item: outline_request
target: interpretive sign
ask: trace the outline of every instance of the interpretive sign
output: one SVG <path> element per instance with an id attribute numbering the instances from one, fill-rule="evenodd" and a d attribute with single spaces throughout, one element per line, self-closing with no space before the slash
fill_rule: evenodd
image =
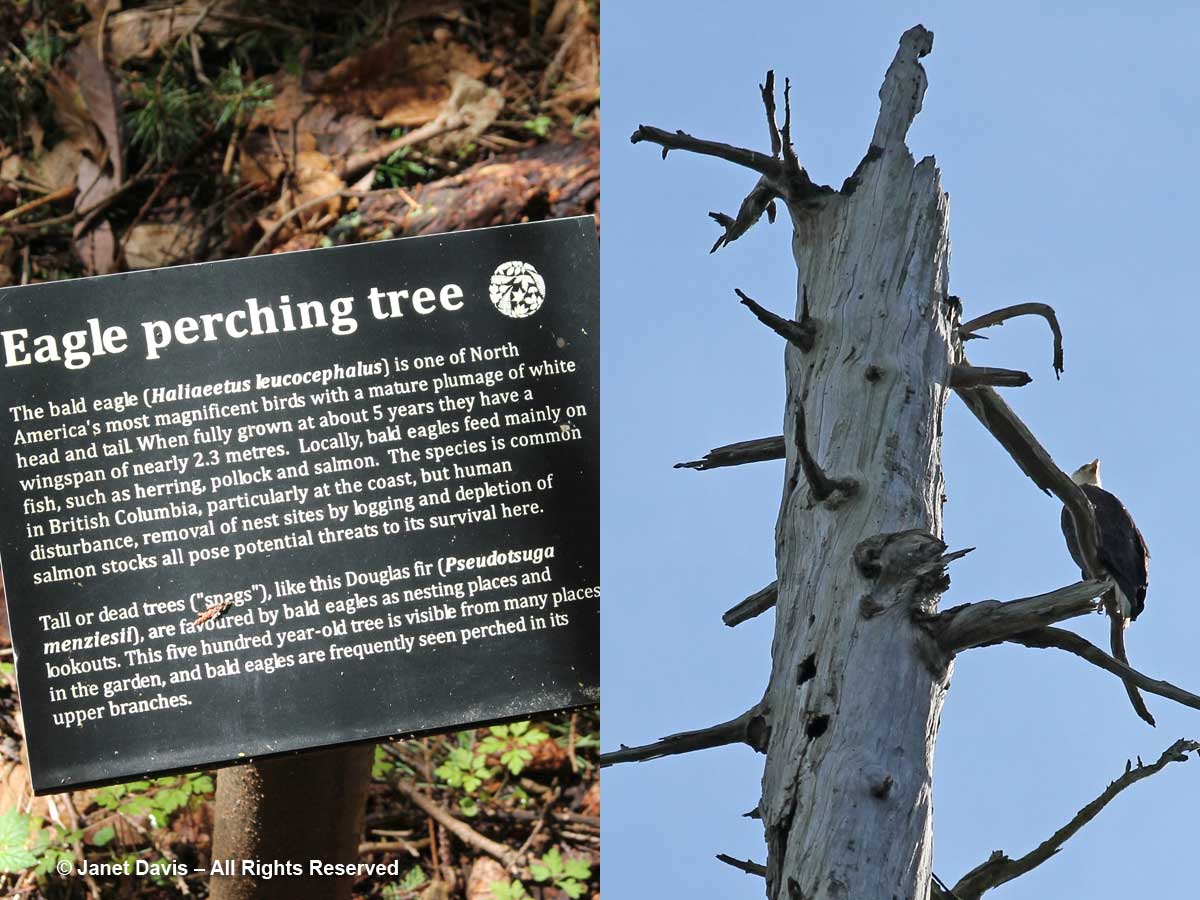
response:
<path id="1" fill-rule="evenodd" d="M 339 743 L 481 723 L 598 702 L 599 532 L 599 249 L 591 218 L 579 218 L 12 288 L 0 291 L 0 550 L 34 790 L 41 793 Z"/>

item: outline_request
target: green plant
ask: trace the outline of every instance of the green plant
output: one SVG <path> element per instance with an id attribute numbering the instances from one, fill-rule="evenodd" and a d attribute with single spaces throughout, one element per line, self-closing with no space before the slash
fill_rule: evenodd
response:
<path id="1" fill-rule="evenodd" d="M 478 806 L 473 796 L 483 783 L 495 775 L 495 770 L 486 764 L 486 754 L 476 747 L 475 733 L 471 731 L 463 731 L 456 735 L 457 745 L 451 749 L 445 761 L 435 769 L 434 773 L 449 786 L 464 791 L 467 796 L 460 798 L 460 808 L 465 815 L 472 816 L 478 813 Z"/>
<path id="2" fill-rule="evenodd" d="M 22 812 L 14 806 L 0 815 L 0 872 L 17 873 L 33 868 L 37 875 L 47 875 L 55 872 L 60 861 L 67 860 L 73 865 L 76 858 L 74 846 L 82 838 L 82 831 L 70 831 L 59 825 L 43 828 L 44 820 Z"/>
<path id="3" fill-rule="evenodd" d="M 386 780 L 388 775 L 395 767 L 391 757 L 381 745 L 377 745 L 374 749 L 374 758 L 372 768 L 372 778 L 375 780 Z"/>
<path id="4" fill-rule="evenodd" d="M 554 124 L 553 119 L 545 115 L 539 115 L 534 118 L 524 122 L 523 127 L 538 137 L 543 138 L 547 137 L 551 128 Z"/>
<path id="5" fill-rule="evenodd" d="M 398 900 L 409 895 L 427 883 L 428 879 L 421 866 L 417 865 L 408 871 L 400 881 L 385 885 L 382 890 L 382 896 L 387 900 Z"/>
<path id="6" fill-rule="evenodd" d="M 493 900 L 524 900 L 529 896 L 522 882 L 515 880 L 511 882 L 490 882 L 489 889 Z"/>
<path id="7" fill-rule="evenodd" d="M 586 883 L 592 876 L 590 864 L 585 860 L 577 858 L 564 859 L 556 846 L 541 857 L 540 863 L 531 864 L 530 871 L 535 881 L 541 883 L 550 882 L 574 900 L 582 895 L 586 889 Z"/>
<path id="8" fill-rule="evenodd" d="M 44 25 L 40 28 L 29 32 L 25 39 L 25 54 L 30 61 L 43 72 L 49 72 L 55 60 L 62 54 L 66 47 L 65 41 L 55 32 Z"/>
<path id="9" fill-rule="evenodd" d="M 410 177 L 424 178 L 429 175 L 429 170 L 424 166 L 413 160 L 409 159 L 410 148 L 403 147 L 390 154 L 385 161 L 378 164 L 376 168 L 375 184 L 381 186 L 386 184 L 392 188 L 396 188 L 408 184 Z M 394 130 L 392 136 L 397 136 Z"/>
<path id="10" fill-rule="evenodd" d="M 175 74 L 168 63 L 154 81 L 130 83 L 131 108 L 124 114 L 131 144 L 144 154 L 160 164 L 177 156 L 190 147 L 198 137 L 206 99 L 201 92 L 193 90 Z"/>
<path id="11" fill-rule="evenodd" d="M 212 777 L 205 773 L 189 773 L 181 776 L 171 776 L 106 787 L 96 792 L 95 801 L 100 807 L 128 815 L 149 815 L 154 827 L 163 827 L 169 822 L 171 815 L 191 802 L 212 793 L 214 789 Z"/>
<path id="12" fill-rule="evenodd" d="M 274 86 L 260 78 L 248 83 L 244 80 L 240 64 L 234 58 L 221 72 L 214 83 L 210 97 L 211 110 L 216 114 L 215 126 L 218 130 L 231 123 L 240 128 L 247 121 L 255 109 L 270 104 L 274 94 Z"/>
<path id="13" fill-rule="evenodd" d="M 83 837 L 79 830 L 70 831 L 56 824 L 52 830 L 42 830 L 35 840 L 33 851 L 39 858 L 34 870 L 37 875 L 44 876 L 60 872 L 59 863 L 64 860 L 73 865 L 76 861 L 75 844 Z"/>
<path id="14" fill-rule="evenodd" d="M 502 765 L 506 767 L 513 775 L 518 775 L 533 758 L 530 748 L 550 738 L 545 731 L 531 727 L 531 723 L 527 721 L 503 725 L 492 726 L 489 733 L 480 744 L 480 750 L 486 754 L 498 756 Z"/>
<path id="15" fill-rule="evenodd" d="M 32 849 L 33 840 L 31 836 L 32 818 L 13 806 L 0 815 L 0 871 L 9 872 L 20 872 L 37 864 L 38 858 Z"/>
<path id="16" fill-rule="evenodd" d="M 255 109 L 270 102 L 273 96 L 273 86 L 261 79 L 246 83 L 238 60 L 231 60 L 212 85 L 203 85 L 190 79 L 172 60 L 167 60 L 152 80 L 129 82 L 130 107 L 123 116 L 131 144 L 158 164 L 172 160 L 192 147 L 204 131 L 219 132 L 228 126 L 240 128 Z"/>

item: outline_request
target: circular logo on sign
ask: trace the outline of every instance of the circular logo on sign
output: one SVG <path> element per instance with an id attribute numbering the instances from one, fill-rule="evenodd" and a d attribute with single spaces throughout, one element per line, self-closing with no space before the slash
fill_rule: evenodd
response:
<path id="1" fill-rule="evenodd" d="M 490 280 L 489 291 L 490 300 L 500 313 L 511 318 L 523 318 L 532 315 L 542 306 L 546 295 L 545 282 L 534 266 L 523 261 L 509 261 L 500 264 L 495 270 Z"/>

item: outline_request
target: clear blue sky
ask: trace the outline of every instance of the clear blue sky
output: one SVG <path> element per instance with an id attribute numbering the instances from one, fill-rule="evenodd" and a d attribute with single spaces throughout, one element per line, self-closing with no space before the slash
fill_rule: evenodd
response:
<path id="1" fill-rule="evenodd" d="M 603 13 L 603 741 L 607 750 L 733 717 L 759 698 L 768 675 L 773 614 L 728 630 L 721 611 L 774 578 L 773 531 L 783 478 L 780 462 L 697 474 L 670 467 L 725 442 L 779 433 L 783 416 L 782 344 L 735 302 L 735 285 L 781 313 L 793 309 L 795 276 L 785 217 L 709 257 L 717 231 L 708 210 L 734 211 L 755 177 L 725 163 L 628 143 L 639 121 L 766 149 L 764 118 L 756 87 L 768 66 L 792 78 L 797 152 L 815 180 L 838 185 L 862 157 L 875 119 L 879 83 L 903 31 L 919 21 L 936 33 L 924 109 L 908 138 L 916 157 L 935 154 L 951 198 L 952 286 L 971 316 L 1026 299 L 1053 303 L 1066 331 L 1066 374 L 1054 381 L 1046 324 L 1034 319 L 1009 324 L 971 347 L 973 363 L 1028 369 L 1036 381 L 1005 395 L 1066 470 L 1100 456 L 1106 484 L 1133 510 L 1153 553 L 1147 610 L 1127 635 L 1131 659 L 1148 673 L 1200 691 L 1198 602 L 1188 572 L 1195 554 L 1196 333 L 1200 135 L 1200 13 L 1180 4 L 1044 3 L 704 3 L 607 3 Z M 1118 680 L 1058 651 L 998 648 L 960 655 L 942 722 L 935 772 L 935 870 L 950 883 L 997 848 L 1021 854 L 1048 836 L 1122 771 L 1127 757 L 1155 758 L 1175 737 L 1200 737 L 1200 713 L 1147 696 L 1160 727 L 1151 730 L 1133 715 Z M 717 851 L 763 860 L 761 827 L 740 815 L 756 805 L 763 757 L 739 746 L 604 771 L 604 892 L 610 897 L 760 897 L 761 885 L 712 859 Z M 955 565 L 945 604 L 1031 595 L 1078 578 L 1061 541 L 1058 503 L 1037 490 L 953 397 L 945 427 L 946 541 L 979 549 Z M 989 895 L 1002 898 L 1188 896 L 1195 893 L 1195 811 L 1200 795 L 1200 760 L 1135 785 L 1043 868 Z M 1106 643 L 1106 623 L 1099 615 L 1075 623 L 1092 641 Z"/>

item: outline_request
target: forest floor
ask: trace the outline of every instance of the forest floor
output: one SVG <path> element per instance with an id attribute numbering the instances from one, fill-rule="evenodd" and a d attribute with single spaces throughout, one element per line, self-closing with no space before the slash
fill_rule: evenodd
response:
<path id="1" fill-rule="evenodd" d="M 177 264 L 599 212 L 599 9 L 596 0 L 480 2 L 349 0 L 339 5 L 306 0 L 198 0 L 169 4 L 127 0 L 13 0 L 0 10 L 0 287 Z M 598 711 L 588 711 L 378 746 L 360 851 L 362 862 L 402 861 L 400 877 L 364 879 L 355 885 L 356 898 L 503 900 L 599 897 Z M 211 858 L 213 771 L 36 798 L 30 792 L 7 626 L 0 621 L 0 895 L 33 898 L 150 898 L 207 895 L 206 876 L 60 878 L 59 862 L 171 861 L 204 868 Z M 520 855 L 520 862 L 506 869 L 474 837 L 494 840 Z M 433 804 L 424 811 L 405 794 L 414 790 Z M 469 826 L 449 832 L 447 816 Z"/>

